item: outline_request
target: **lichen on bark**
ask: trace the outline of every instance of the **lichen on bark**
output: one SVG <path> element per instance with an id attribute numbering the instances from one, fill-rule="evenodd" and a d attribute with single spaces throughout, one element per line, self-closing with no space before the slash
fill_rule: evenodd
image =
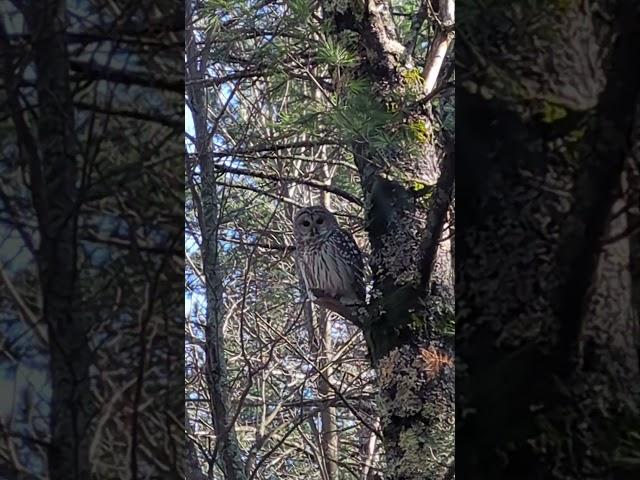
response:
<path id="1" fill-rule="evenodd" d="M 413 348 L 407 345 L 394 349 L 381 360 L 378 368 L 380 392 L 378 400 L 382 426 L 386 433 L 387 455 L 387 477 L 393 479 L 418 478 L 442 478 L 452 462 L 452 452 L 449 447 L 453 444 L 454 430 L 454 421 L 450 414 L 453 406 L 454 389 L 452 381 L 453 363 L 448 347 L 435 343 L 423 348 Z"/>
<path id="2" fill-rule="evenodd" d="M 599 41 L 599 35 L 594 24 L 590 2 L 581 0 L 565 2 L 558 8 L 548 8 L 540 2 L 490 2 L 486 9 L 481 10 L 463 0 L 461 7 L 463 13 L 462 28 L 477 57 L 476 61 L 482 68 L 477 82 L 467 82 L 467 86 L 489 98 L 496 98 L 523 113 L 532 105 L 539 110 L 541 103 L 549 103 L 575 111 L 584 111 L 593 108 L 606 83 L 603 66 L 603 58 L 606 52 Z"/>

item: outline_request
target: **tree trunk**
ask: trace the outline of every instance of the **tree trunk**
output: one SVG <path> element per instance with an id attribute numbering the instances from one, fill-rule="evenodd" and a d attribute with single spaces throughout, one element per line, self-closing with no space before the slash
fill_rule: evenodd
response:
<path id="1" fill-rule="evenodd" d="M 330 387 L 329 382 L 333 382 L 333 335 L 332 331 L 333 319 L 330 312 L 319 306 L 315 311 L 318 318 L 319 334 L 320 341 L 318 353 L 320 360 L 319 366 L 323 370 L 325 377 L 320 376 L 318 380 L 318 391 L 320 399 L 327 398 L 331 395 L 335 396 Z M 339 476 L 338 461 L 339 443 L 336 408 L 327 404 L 321 414 L 321 447 L 325 460 L 326 480 L 338 480 Z M 329 186 L 332 181 L 332 173 L 328 165 L 323 164 L 321 182 Z M 331 208 L 328 192 L 324 191 L 321 194 L 321 203 L 327 210 Z M 326 158 L 326 147 L 320 147 L 320 159 Z M 321 99 L 320 92 L 316 89 L 314 94 L 317 99 Z"/>
<path id="2" fill-rule="evenodd" d="M 419 154 L 407 148 L 379 148 L 367 138 L 358 138 L 351 146 L 360 175 L 366 206 L 366 224 L 371 246 L 371 266 L 374 273 L 374 283 L 366 321 L 363 328 L 373 365 L 377 372 L 380 391 L 378 408 L 380 413 L 386 462 L 386 479 L 445 479 L 451 472 L 453 457 L 454 381 L 452 334 L 445 331 L 453 322 L 453 282 L 450 241 L 442 238 L 453 190 L 453 150 L 443 146 L 453 144 L 441 133 L 421 143 Z M 391 104 L 393 97 L 407 90 L 403 74 L 406 52 L 398 41 L 387 2 L 375 0 L 337 11 L 325 3 L 324 13 L 337 35 L 346 31 L 357 32 L 362 46 L 361 62 L 355 75 L 370 82 L 381 104 Z M 429 132 L 437 131 L 429 108 L 415 114 L 411 121 L 420 122 Z M 422 193 L 414 189 L 417 178 L 426 184 Z"/>
<path id="3" fill-rule="evenodd" d="M 198 53 L 193 30 L 187 30 L 186 36 L 188 64 L 187 69 L 187 81 L 191 83 L 187 90 L 192 107 L 192 113 L 195 131 L 196 147 L 202 178 L 200 193 L 201 207 L 198 218 L 202 235 L 202 257 L 206 296 L 206 335 L 205 343 L 206 363 L 205 372 L 213 415 L 213 424 L 216 434 L 216 451 L 219 457 L 216 461 L 222 470 L 226 480 L 245 480 L 246 475 L 239 445 L 237 440 L 234 421 L 228 410 L 230 404 L 228 388 L 228 380 L 225 353 L 224 323 L 225 315 L 223 300 L 223 285 L 219 274 L 218 245 L 219 206 L 216 185 L 216 173 L 212 162 L 205 90 L 198 81 L 205 78 L 208 59 L 207 48 Z M 186 2 L 185 15 L 188 23 L 193 17 L 191 2 Z"/>
<path id="4" fill-rule="evenodd" d="M 453 460 L 454 392 L 453 337 L 445 333 L 447 325 L 453 323 L 453 278 L 451 270 L 449 242 L 441 239 L 444 222 L 432 220 L 439 210 L 434 207 L 427 216 L 426 208 L 415 202 L 407 188 L 400 183 L 382 178 L 381 172 L 362 174 L 372 182 L 365 186 L 367 203 L 373 206 L 368 212 L 368 231 L 372 248 L 372 269 L 374 273 L 374 296 L 369 308 L 370 316 L 364 330 L 372 360 L 378 374 L 380 391 L 379 406 L 387 466 L 386 479 L 445 478 Z M 422 247 L 435 242 L 434 260 L 427 259 L 430 250 Z M 430 263 L 427 283 L 419 266 Z M 440 229 L 428 227 L 440 223 Z M 446 216 L 446 207 L 440 212 Z M 364 173 L 369 167 L 363 166 Z"/>
<path id="5" fill-rule="evenodd" d="M 90 390 L 89 368 L 92 360 L 87 338 L 88 325 L 82 323 L 73 311 L 74 286 L 76 274 L 77 168 L 77 140 L 75 136 L 75 117 L 69 82 L 68 56 L 65 41 L 66 27 L 66 3 L 62 0 L 48 0 L 27 7 L 24 13 L 32 35 L 39 114 L 37 124 L 39 154 L 33 151 L 30 166 L 32 196 L 38 219 L 40 237 L 40 245 L 37 256 L 43 302 L 43 316 L 48 326 L 52 390 L 51 409 L 51 446 L 49 450 L 49 474 L 51 479 L 84 479 L 90 476 L 89 451 L 89 424 L 96 410 Z"/>
<path id="6" fill-rule="evenodd" d="M 333 378 L 333 354 L 332 319 L 330 313 L 322 308 L 317 308 L 316 312 L 319 318 L 320 342 L 318 353 L 319 359 L 319 366 L 325 375 L 327 380 L 323 377 L 318 378 L 318 393 L 320 399 L 326 399 L 334 394 L 327 381 L 331 382 Z M 327 404 L 321 412 L 321 448 L 325 461 L 325 470 L 327 480 L 338 480 L 338 444 L 339 440 L 338 436 L 336 416 L 336 408 Z"/>
<path id="7" fill-rule="evenodd" d="M 576 62 L 563 68 L 564 77 L 536 72 L 541 84 L 529 83 L 542 101 L 549 98 L 566 113 L 558 119 L 523 115 L 513 97 L 490 102 L 483 97 L 463 92 L 458 95 L 458 114 L 463 118 L 482 118 L 475 125 L 460 122 L 458 162 L 464 172 L 463 195 L 457 215 L 460 225 L 457 249 L 458 379 L 460 450 L 467 452 L 457 471 L 479 478 L 506 479 L 613 479 L 614 456 L 620 439 L 620 429 L 613 420 L 638 402 L 638 356 L 632 333 L 637 327 L 632 306 L 629 235 L 623 234 L 627 227 L 628 196 L 623 178 L 629 151 L 626 135 L 639 125 L 637 111 L 639 71 L 627 68 L 639 37 L 637 6 L 634 13 L 626 11 L 611 55 L 604 90 L 598 73 L 584 77 L 581 73 L 593 58 L 592 51 L 581 49 L 568 57 Z M 518 45 L 521 58 L 537 58 L 539 45 Z M 563 40 L 569 29 L 564 24 L 556 50 L 570 44 Z M 521 72 L 525 64 L 510 63 L 513 70 Z M 558 24 L 545 25 L 545 32 L 554 32 Z M 579 33 L 590 25 L 581 18 Z M 501 48 L 512 53 L 516 50 L 504 43 Z M 597 104 L 595 117 L 587 110 Z M 559 83 L 546 85 L 547 78 Z"/>

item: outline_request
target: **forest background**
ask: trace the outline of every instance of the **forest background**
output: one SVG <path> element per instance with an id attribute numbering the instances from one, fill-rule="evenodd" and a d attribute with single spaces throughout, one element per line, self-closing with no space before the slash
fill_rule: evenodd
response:
<path id="1" fill-rule="evenodd" d="M 265 479 L 308 479 L 449 478 L 453 475 L 453 251 L 453 2 L 320 2 L 305 0 L 240 2 L 216 0 L 186 3 L 186 168 L 186 395 L 188 434 L 188 478 Z M 363 322 L 350 322 L 326 309 L 311 304 L 297 275 L 291 219 L 298 207 L 320 203 L 336 213 L 340 226 L 353 233 L 368 262 L 369 307 Z"/>

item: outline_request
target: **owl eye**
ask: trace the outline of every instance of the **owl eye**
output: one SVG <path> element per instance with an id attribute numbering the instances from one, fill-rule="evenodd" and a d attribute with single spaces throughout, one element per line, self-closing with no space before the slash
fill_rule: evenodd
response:
<path id="1" fill-rule="evenodd" d="M 306 227 L 310 226 L 310 222 L 306 220 L 301 223 L 304 227 Z"/>
<path id="2" fill-rule="evenodd" d="M 316 223 L 320 225 L 321 224 L 324 222 L 323 218 L 318 218 L 316 221 Z"/>

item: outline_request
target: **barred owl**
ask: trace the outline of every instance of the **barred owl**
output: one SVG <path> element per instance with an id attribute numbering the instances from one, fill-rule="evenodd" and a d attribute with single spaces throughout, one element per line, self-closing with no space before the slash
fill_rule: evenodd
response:
<path id="1" fill-rule="evenodd" d="M 347 232 L 340 228 L 334 215 L 322 206 L 310 206 L 299 210 L 294 217 L 294 234 L 296 242 L 296 248 L 301 273 L 308 292 L 315 297 L 329 296 L 346 305 L 364 304 L 365 298 L 364 273 L 363 257 L 352 236 Z"/>

